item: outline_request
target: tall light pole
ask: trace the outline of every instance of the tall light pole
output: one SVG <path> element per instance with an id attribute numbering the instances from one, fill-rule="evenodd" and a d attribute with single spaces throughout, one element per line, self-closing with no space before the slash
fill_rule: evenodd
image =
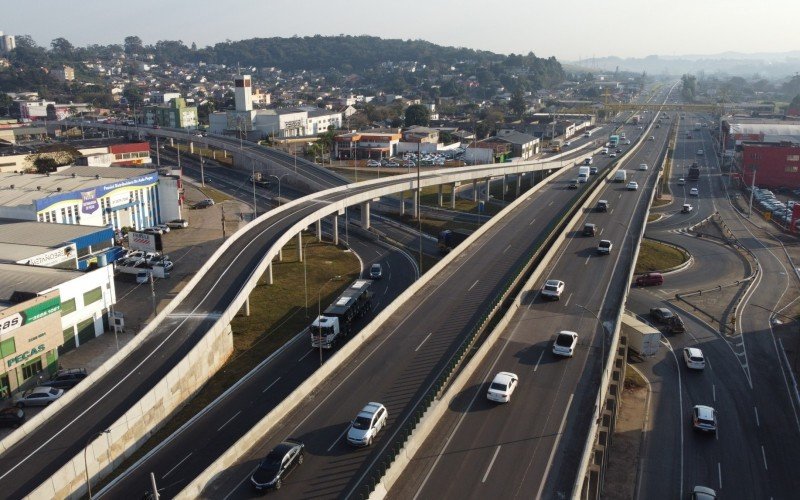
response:
<path id="1" fill-rule="evenodd" d="M 336 281 L 342 278 L 339 274 L 329 279 L 322 285 L 320 287 L 318 291 L 318 315 L 317 317 L 318 333 L 319 357 L 320 365 L 322 365 L 323 359 L 322 336 L 321 317 L 321 293 L 325 286 L 332 281 Z"/>
<path id="2" fill-rule="evenodd" d="M 86 445 L 84 448 L 84 458 L 86 478 L 86 482 L 88 497 L 91 500 L 92 498 L 91 486 L 88 465 L 87 452 L 89 446 L 94 439 L 105 434 L 109 434 L 111 429 L 107 429 L 96 433 L 90 436 L 87 441 Z"/>
<path id="3" fill-rule="evenodd" d="M 251 171 L 252 169 L 251 181 L 253 192 L 253 201 L 254 221 L 257 217 L 257 207 L 256 188 L 255 165 L 255 160 L 251 159 Z"/>
<path id="4" fill-rule="evenodd" d="M 289 175 L 288 173 L 280 176 L 275 175 L 271 174 L 267 177 L 272 177 L 277 179 L 278 185 L 278 204 L 280 207 L 281 203 L 281 179 Z"/>

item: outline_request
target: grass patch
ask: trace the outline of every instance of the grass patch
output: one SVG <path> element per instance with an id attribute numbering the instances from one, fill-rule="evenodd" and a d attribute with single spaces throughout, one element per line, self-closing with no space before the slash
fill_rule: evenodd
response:
<path id="1" fill-rule="evenodd" d="M 629 389 L 636 388 L 643 388 L 647 386 L 646 380 L 635 370 L 631 369 L 627 369 L 624 381 L 624 387 Z"/>
<path id="2" fill-rule="evenodd" d="M 673 201 L 670 199 L 655 199 L 652 204 L 652 207 L 659 207 L 668 205 Z"/>
<path id="3" fill-rule="evenodd" d="M 660 214 L 654 214 L 652 213 L 648 215 L 647 221 L 648 223 L 657 221 L 658 220 L 662 217 L 661 216 Z"/>
<path id="4" fill-rule="evenodd" d="M 668 269 L 672 268 L 686 262 L 688 258 L 683 252 L 673 247 L 652 240 L 644 239 L 641 244 L 637 262 L 636 261 L 635 273 L 637 274 Z"/>
<path id="5" fill-rule="evenodd" d="M 197 186 L 197 189 L 203 193 L 207 198 L 213 199 L 215 203 L 219 203 L 233 199 L 223 192 L 216 189 L 207 185 L 205 187 Z"/>
<path id="6" fill-rule="evenodd" d="M 233 334 L 233 353 L 227 362 L 200 390 L 194 397 L 138 450 L 102 482 L 107 483 L 164 440 L 270 355 L 310 324 L 317 313 L 319 292 L 323 309 L 360 275 L 359 261 L 352 252 L 344 252 L 331 244 L 318 242 L 314 237 L 306 236 L 305 241 L 308 305 L 306 310 L 305 288 L 297 285 L 304 283 L 304 264 L 297 260 L 296 239 L 292 239 L 283 249 L 284 260 L 273 264 L 274 285 L 267 285 L 266 277 L 262 277 L 250 296 L 250 316 L 237 315 L 231 323 Z M 340 280 L 330 281 L 332 276 L 341 276 Z"/>

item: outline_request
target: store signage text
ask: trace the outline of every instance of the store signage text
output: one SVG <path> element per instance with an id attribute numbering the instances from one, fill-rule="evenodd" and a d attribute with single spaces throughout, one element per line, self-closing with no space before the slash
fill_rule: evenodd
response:
<path id="1" fill-rule="evenodd" d="M 45 350 L 45 344 L 41 344 L 29 350 L 7 360 L 7 368 L 11 368 L 13 366 L 41 353 Z"/>

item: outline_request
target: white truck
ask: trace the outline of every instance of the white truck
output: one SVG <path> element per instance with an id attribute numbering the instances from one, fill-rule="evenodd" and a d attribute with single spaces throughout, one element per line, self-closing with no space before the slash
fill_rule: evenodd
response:
<path id="1" fill-rule="evenodd" d="M 626 170 L 622 169 L 618 170 L 617 170 L 614 176 L 613 181 L 616 182 L 622 182 L 622 183 L 626 182 L 627 178 L 627 174 Z"/>
<path id="2" fill-rule="evenodd" d="M 652 356 L 657 353 L 660 345 L 661 332 L 652 326 L 647 324 L 632 316 L 625 314 L 623 317 L 623 324 L 624 330 L 627 335 L 629 348 L 641 356 Z"/>
<path id="3" fill-rule="evenodd" d="M 309 328 L 311 336 L 311 344 L 313 348 L 320 348 L 329 349 L 333 348 L 340 338 L 349 335 L 352 331 L 354 321 L 367 313 L 371 308 L 372 293 L 370 290 L 373 280 L 359 279 L 352 284 L 319 316 L 313 321 Z"/>

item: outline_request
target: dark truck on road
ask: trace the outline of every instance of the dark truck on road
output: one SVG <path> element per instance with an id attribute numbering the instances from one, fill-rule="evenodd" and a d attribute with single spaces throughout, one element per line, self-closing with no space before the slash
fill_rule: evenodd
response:
<path id="1" fill-rule="evenodd" d="M 453 230 L 445 230 L 440 232 L 438 240 L 438 246 L 440 254 L 446 254 L 448 253 L 459 244 L 468 238 L 474 231 L 455 229 Z"/>
<path id="2" fill-rule="evenodd" d="M 691 181 L 695 181 L 699 180 L 700 176 L 700 169 L 699 165 L 695 162 L 690 167 L 688 173 L 687 179 Z"/>

